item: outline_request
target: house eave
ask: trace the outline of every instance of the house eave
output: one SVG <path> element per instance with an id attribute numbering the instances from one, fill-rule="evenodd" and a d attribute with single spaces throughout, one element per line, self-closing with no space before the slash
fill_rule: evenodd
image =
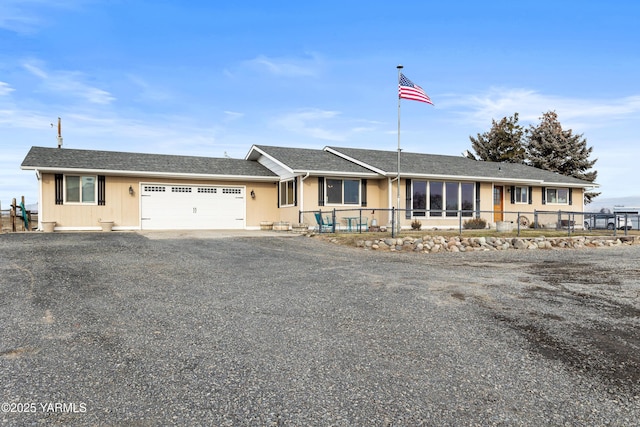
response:
<path id="1" fill-rule="evenodd" d="M 485 182 L 508 183 L 547 186 L 569 187 L 576 188 L 584 188 L 599 187 L 599 184 L 589 184 L 571 183 L 551 181 L 546 181 L 539 179 L 511 178 L 507 177 L 487 177 L 467 175 L 451 175 L 431 174 L 401 173 L 401 178 L 407 178 L 411 179 L 418 178 L 440 180 L 474 181 L 479 182 Z M 387 173 L 386 176 L 392 178 L 397 178 L 397 172 L 394 173 Z"/>
<path id="2" fill-rule="evenodd" d="M 219 174 L 178 173 L 174 172 L 158 172 L 115 170 L 77 168 L 60 168 L 48 167 L 26 166 L 21 166 L 21 170 L 37 170 L 41 173 L 74 173 L 117 176 L 134 176 L 144 178 L 163 178 L 186 179 L 211 180 L 230 181 L 274 182 L 278 182 L 278 176 L 229 175 Z"/>
<path id="3" fill-rule="evenodd" d="M 315 176 L 325 176 L 348 177 L 376 178 L 382 178 L 381 174 L 371 173 L 350 172 L 331 170 L 293 170 L 293 173 L 297 175 L 302 174 L 307 174 Z"/>

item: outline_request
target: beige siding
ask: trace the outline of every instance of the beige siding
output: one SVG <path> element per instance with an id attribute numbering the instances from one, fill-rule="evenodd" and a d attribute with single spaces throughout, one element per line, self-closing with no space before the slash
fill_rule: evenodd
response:
<path id="1" fill-rule="evenodd" d="M 105 206 L 91 205 L 55 204 L 55 183 L 54 174 L 42 174 L 42 206 L 40 210 L 42 214 L 42 221 L 56 221 L 56 227 L 81 228 L 85 229 L 98 228 L 100 220 L 114 221 L 114 227 L 136 229 L 140 227 L 140 183 L 147 183 L 240 186 L 246 187 L 246 228 L 258 228 L 261 221 L 274 221 L 279 220 L 279 214 L 277 206 L 277 186 L 273 183 L 265 182 L 218 181 L 145 178 L 114 176 L 106 176 Z M 134 190 L 134 194 L 130 196 L 129 191 L 130 185 Z M 256 198 L 251 198 L 250 194 L 253 189 Z"/>
<path id="2" fill-rule="evenodd" d="M 212 181 L 202 180 L 188 180 L 110 176 L 106 177 L 106 206 L 91 205 L 55 204 L 55 182 L 53 174 L 45 173 L 42 176 L 42 192 L 41 221 L 56 221 L 56 227 L 87 229 L 98 229 L 100 220 L 114 221 L 114 227 L 124 229 L 138 229 L 140 225 L 140 183 L 244 186 L 246 190 L 246 228 L 258 228 L 262 221 L 286 221 L 294 224 L 299 222 L 299 211 L 316 211 L 320 209 L 328 213 L 334 209 L 360 209 L 360 206 L 348 205 L 318 206 L 318 176 L 310 176 L 303 181 L 298 177 L 298 206 L 278 208 L 278 184 L 273 182 Z M 568 211 L 581 212 L 583 208 L 583 188 L 573 188 L 573 205 L 561 204 L 542 204 L 542 187 L 533 187 L 532 204 L 511 204 L 510 183 L 480 183 L 480 202 L 481 217 L 494 227 L 493 204 L 493 185 L 504 185 L 504 221 L 516 221 L 518 214 L 526 216 L 533 222 L 533 211 Z M 374 217 L 380 225 L 391 225 L 391 216 L 388 210 L 397 203 L 396 182 L 385 177 L 380 179 L 367 179 L 367 206 L 363 208 L 362 213 L 370 222 Z M 422 223 L 424 228 L 441 227 L 458 227 L 460 218 L 455 217 L 432 218 L 428 217 L 417 217 Z M 406 209 L 406 180 L 402 178 L 400 189 L 400 209 Z M 400 219 L 402 228 L 409 228 L 413 219 L 407 219 L 405 213 L 401 210 Z M 306 213 L 301 220 L 310 225 L 315 225 L 315 219 L 312 213 Z M 134 195 L 129 195 L 129 187 L 134 188 Z M 249 196 L 253 190 L 255 198 Z"/>

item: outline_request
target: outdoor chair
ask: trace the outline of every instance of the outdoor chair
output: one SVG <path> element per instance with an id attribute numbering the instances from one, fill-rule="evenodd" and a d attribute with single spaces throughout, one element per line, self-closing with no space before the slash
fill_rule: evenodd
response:
<path id="1" fill-rule="evenodd" d="M 329 216 L 326 217 L 326 221 L 325 219 L 324 221 L 320 213 L 314 213 L 314 215 L 317 223 L 316 230 L 320 232 L 333 232 L 333 224 L 331 221 Z"/>
<path id="2" fill-rule="evenodd" d="M 356 229 L 359 231 L 367 231 L 368 229 L 368 218 L 366 217 L 361 217 L 357 223 L 356 225 Z"/>

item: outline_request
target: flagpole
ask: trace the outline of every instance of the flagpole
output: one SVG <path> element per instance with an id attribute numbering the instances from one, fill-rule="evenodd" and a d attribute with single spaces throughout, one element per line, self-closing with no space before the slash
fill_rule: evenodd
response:
<path id="1" fill-rule="evenodd" d="M 399 93 L 398 96 L 398 129 L 397 136 L 398 140 L 397 159 L 397 213 L 396 211 L 397 219 L 397 232 L 399 233 L 401 229 L 400 216 L 400 158 L 401 154 L 400 135 L 400 129 L 401 117 L 400 113 L 401 109 L 401 98 Z M 401 71 L 403 68 L 402 64 L 397 66 L 398 72 L 398 86 L 400 85 Z"/>

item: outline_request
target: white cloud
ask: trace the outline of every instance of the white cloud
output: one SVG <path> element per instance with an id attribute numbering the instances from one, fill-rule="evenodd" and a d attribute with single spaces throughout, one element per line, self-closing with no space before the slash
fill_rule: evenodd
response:
<path id="1" fill-rule="evenodd" d="M 61 9 L 75 9 L 93 0 L 2 0 L 0 3 L 0 28 L 20 34 L 31 34 L 36 32 L 40 28 L 47 25 L 47 18 L 52 10 Z"/>
<path id="2" fill-rule="evenodd" d="M 266 70 L 271 74 L 278 76 L 291 77 L 313 77 L 318 75 L 322 66 L 322 61 L 318 55 L 312 54 L 306 58 L 272 58 L 265 55 L 261 55 L 251 60 L 245 62 L 248 66 L 262 70 Z"/>
<path id="3" fill-rule="evenodd" d="M 278 118 L 273 121 L 273 126 L 288 131 L 304 135 L 308 137 L 333 141 L 341 141 L 345 140 L 345 135 L 331 130 L 327 128 L 327 123 L 341 114 L 336 111 L 331 111 L 316 109 L 310 109 L 302 111 L 287 114 Z"/>
<path id="4" fill-rule="evenodd" d="M 22 66 L 32 74 L 42 80 L 44 89 L 61 94 L 74 96 L 85 100 L 94 104 L 111 104 L 116 98 L 107 91 L 87 84 L 82 80 L 87 79 L 83 73 L 75 71 L 59 71 L 47 72 L 40 66 L 30 63 L 26 63 Z"/>
<path id="5" fill-rule="evenodd" d="M 0 96 L 3 96 L 7 95 L 15 90 L 15 89 L 12 88 L 8 83 L 0 81 Z"/>
<path id="6" fill-rule="evenodd" d="M 369 132 L 375 132 L 380 122 L 358 119 L 344 118 L 341 112 L 337 111 L 316 109 L 306 109 L 282 115 L 272 120 L 271 126 L 279 131 L 291 132 L 311 138 L 332 141 L 346 141 L 350 140 L 358 134 L 363 134 Z"/>
<path id="7" fill-rule="evenodd" d="M 134 75 L 129 75 L 128 77 L 131 82 L 140 89 L 139 98 L 150 101 L 166 101 L 172 98 L 172 95 L 166 90 L 162 88 L 158 88 L 144 79 L 138 76 Z"/>
<path id="8" fill-rule="evenodd" d="M 235 121 L 244 117 L 244 113 L 237 112 L 231 111 L 224 111 L 225 118 L 224 121 L 227 122 Z"/>
<path id="9" fill-rule="evenodd" d="M 469 96 L 449 95 L 440 105 L 444 107 L 462 108 L 461 116 L 464 120 L 480 126 L 488 126 L 492 119 L 498 120 L 518 112 L 521 122 L 537 123 L 542 114 L 548 111 L 553 110 L 557 112 L 562 123 L 578 127 L 582 129 L 610 125 L 612 120 L 622 120 L 631 118 L 640 114 L 640 96 L 636 95 L 615 99 L 576 98 L 547 95 L 528 89 L 492 88 L 486 92 Z"/>

